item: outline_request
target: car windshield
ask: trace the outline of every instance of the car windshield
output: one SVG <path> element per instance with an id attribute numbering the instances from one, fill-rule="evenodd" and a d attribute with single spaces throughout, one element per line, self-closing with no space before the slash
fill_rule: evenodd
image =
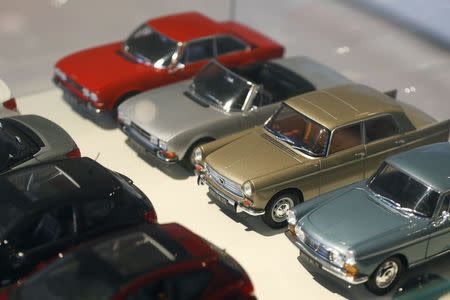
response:
<path id="1" fill-rule="evenodd" d="M 148 62 L 158 67 L 165 67 L 170 64 L 172 56 L 176 51 L 178 46 L 176 42 L 164 36 L 147 25 L 143 25 L 136 30 L 125 42 L 124 49 L 136 58 L 137 61 L 142 62 Z"/>
<path id="2" fill-rule="evenodd" d="M 391 203 L 397 208 L 413 213 L 422 217 L 431 217 L 435 209 L 439 195 L 435 190 L 423 184 L 407 174 L 389 164 L 384 164 L 377 173 L 371 180 L 368 187 L 375 193 Z"/>
<path id="3" fill-rule="evenodd" d="M 285 104 L 283 104 L 273 116 L 268 121 L 265 126 L 265 129 L 272 133 L 279 139 L 291 145 L 291 147 L 311 156 L 318 157 L 325 156 L 330 133 L 329 130 Z"/>
<path id="4" fill-rule="evenodd" d="M 239 76 L 215 61 L 212 61 L 201 70 L 195 77 L 187 92 L 207 103 L 221 108 L 226 111 L 237 111 L 242 110 L 244 104 L 253 84 Z"/>
<path id="5" fill-rule="evenodd" d="M 32 300 L 37 299 L 60 300 L 111 299 L 119 288 L 131 280 L 142 275 L 164 267 L 175 261 L 175 255 L 144 232 L 135 232 L 109 240 L 70 254 L 43 271 L 31 277 L 14 292 L 14 299 Z"/>
<path id="6" fill-rule="evenodd" d="M 9 120 L 3 119 L 5 120 L 0 120 L 0 173 L 7 170 L 17 164 L 31 157 L 36 151 L 37 153 L 36 145 L 27 137 L 25 133 L 15 126 L 14 127 L 14 123 Z"/>

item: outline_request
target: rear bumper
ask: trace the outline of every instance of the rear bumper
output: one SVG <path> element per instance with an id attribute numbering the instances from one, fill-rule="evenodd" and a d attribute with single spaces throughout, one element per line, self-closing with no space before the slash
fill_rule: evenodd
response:
<path id="1" fill-rule="evenodd" d="M 128 125 L 118 123 L 120 128 L 131 140 L 143 147 L 147 153 L 151 154 L 153 157 L 166 164 L 174 164 L 178 162 L 180 158 L 176 157 L 172 158 L 168 158 L 162 154 L 164 150 L 160 149 L 157 145 L 151 143 L 150 140 L 141 134 L 137 130 L 132 127 Z"/>
<path id="2" fill-rule="evenodd" d="M 302 254 L 306 255 L 309 259 L 313 260 L 319 265 L 321 269 L 350 284 L 355 285 L 364 283 L 368 281 L 368 276 L 360 274 L 355 277 L 348 276 L 344 270 L 338 267 L 333 265 L 320 257 L 309 248 L 299 241 L 290 231 L 286 231 L 285 234 L 290 241 L 300 250 Z"/>

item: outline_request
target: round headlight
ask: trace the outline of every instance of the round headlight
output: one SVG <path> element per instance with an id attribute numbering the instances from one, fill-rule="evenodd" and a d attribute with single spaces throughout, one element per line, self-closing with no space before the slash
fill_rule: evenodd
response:
<path id="1" fill-rule="evenodd" d="M 329 260 L 334 264 L 340 267 L 343 267 L 345 262 L 345 258 L 344 255 L 343 255 L 336 250 L 335 249 L 331 249 L 330 251 L 329 249 Z"/>
<path id="2" fill-rule="evenodd" d="M 297 219 L 294 211 L 292 210 L 288 210 L 287 213 L 287 220 L 288 224 L 293 225 L 295 225 L 297 221 Z"/>
<path id="3" fill-rule="evenodd" d="M 163 141 L 164 140 L 159 140 L 159 141 L 158 145 L 160 149 L 165 150 L 167 150 L 167 142 Z"/>
<path id="4" fill-rule="evenodd" d="M 87 88 L 83 88 L 82 91 L 82 93 L 84 96 L 89 98 L 91 93 L 90 92 Z"/>
<path id="5" fill-rule="evenodd" d="M 295 226 L 295 232 L 298 238 L 302 241 L 306 240 L 305 239 L 305 234 L 301 227 L 300 222 Z"/>
<path id="6" fill-rule="evenodd" d="M 196 147 L 194 150 L 193 156 L 194 162 L 198 163 L 202 161 L 203 159 L 203 149 L 202 151 L 201 147 Z"/>
<path id="7" fill-rule="evenodd" d="M 243 193 L 247 198 L 251 198 L 251 197 L 253 193 L 253 187 L 251 183 L 251 182 L 248 181 L 246 182 L 242 185 L 242 189 Z"/>
<path id="8" fill-rule="evenodd" d="M 95 102 L 98 101 L 98 96 L 94 93 L 90 93 L 89 97 L 90 97 L 91 100 Z"/>

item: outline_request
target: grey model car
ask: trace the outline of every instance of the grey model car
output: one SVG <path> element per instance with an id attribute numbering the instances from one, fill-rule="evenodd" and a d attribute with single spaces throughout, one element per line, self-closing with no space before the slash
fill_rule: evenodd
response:
<path id="1" fill-rule="evenodd" d="M 351 284 L 365 283 L 368 289 L 378 295 L 384 294 L 394 287 L 402 273 L 407 269 L 444 254 L 450 252 L 450 220 L 449 216 L 450 198 L 450 144 L 446 142 L 421 147 L 389 157 L 369 180 L 339 189 L 297 206 L 288 213 L 289 230 L 286 234 L 300 250 L 301 257 L 337 277 Z"/>
<path id="2" fill-rule="evenodd" d="M 118 120 L 123 131 L 133 140 L 165 162 L 183 161 L 186 166 L 192 167 L 192 154 L 194 147 L 232 133 L 261 124 L 276 110 L 280 102 L 294 96 L 308 92 L 351 82 L 347 78 L 335 71 L 306 57 L 292 57 L 257 63 L 233 69 L 228 69 L 216 61 L 212 61 L 203 68 L 194 79 L 185 81 L 140 94 L 121 104 L 118 109 Z"/>
<path id="3" fill-rule="evenodd" d="M 0 118 L 0 174 L 26 166 L 43 162 L 67 158 L 74 158 L 80 156 L 80 151 L 73 139 L 58 125 L 42 117 L 34 115 L 22 115 L 6 118 Z"/>

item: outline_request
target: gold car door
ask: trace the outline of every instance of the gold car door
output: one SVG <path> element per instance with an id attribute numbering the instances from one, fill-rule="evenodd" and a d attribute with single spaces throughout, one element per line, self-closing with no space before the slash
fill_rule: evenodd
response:
<path id="1" fill-rule="evenodd" d="M 361 123 L 357 123 L 352 125 L 336 129 L 332 134 L 328 151 L 328 155 L 320 161 L 320 194 L 328 192 L 344 186 L 364 179 L 364 159 L 366 155 L 364 146 L 362 143 Z"/>

